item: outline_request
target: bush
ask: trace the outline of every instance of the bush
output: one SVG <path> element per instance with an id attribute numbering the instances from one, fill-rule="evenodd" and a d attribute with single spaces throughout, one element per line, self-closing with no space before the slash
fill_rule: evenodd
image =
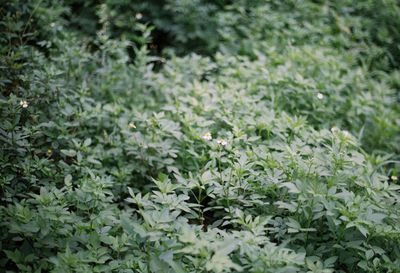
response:
<path id="1" fill-rule="evenodd" d="M 397 272 L 400 264 L 399 164 L 399 86 L 396 59 L 397 19 L 391 10 L 399 7 L 393 2 L 385 2 L 378 13 L 372 13 L 379 1 L 344 2 L 316 1 L 140 1 L 63 1 L 34 1 L 22 2 L 14 0 L 2 6 L 1 33 L 0 123 L 1 217 L 1 268 L 8 272 Z M 376 28 L 391 35 L 377 36 Z"/>

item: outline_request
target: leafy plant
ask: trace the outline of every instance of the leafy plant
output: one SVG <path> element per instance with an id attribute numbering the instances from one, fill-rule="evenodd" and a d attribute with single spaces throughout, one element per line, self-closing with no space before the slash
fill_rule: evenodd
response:
<path id="1" fill-rule="evenodd" d="M 331 1 L 107 1 L 14 1 L 1 5 L 0 34 L 0 119 L 0 216 L 0 267 L 7 272 L 396 272 L 400 269 L 399 123 L 397 53 L 395 44 L 398 38 L 396 10 L 400 9 L 396 1 L 345 1 L 338 3 Z"/>

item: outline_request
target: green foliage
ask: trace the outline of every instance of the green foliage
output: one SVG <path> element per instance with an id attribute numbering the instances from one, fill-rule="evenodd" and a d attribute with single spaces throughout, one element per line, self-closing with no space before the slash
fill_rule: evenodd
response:
<path id="1" fill-rule="evenodd" d="M 399 6 L 395 1 L 195 1 L 178 0 L 156 1 L 80 1 L 12 0 L 0 6 L 0 252 L 0 268 L 7 272 L 317 272 L 400 272 L 400 187 L 397 182 L 399 176 L 400 128 L 398 52 Z"/>

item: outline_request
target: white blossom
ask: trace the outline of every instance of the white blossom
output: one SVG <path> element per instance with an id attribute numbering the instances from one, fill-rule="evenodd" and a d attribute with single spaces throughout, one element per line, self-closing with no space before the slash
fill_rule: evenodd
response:
<path id="1" fill-rule="evenodd" d="M 344 136 L 348 138 L 351 137 L 351 132 L 350 134 L 347 130 L 343 130 L 342 132 Z"/>
<path id="2" fill-rule="evenodd" d="M 334 125 L 331 129 L 331 132 L 334 133 L 338 132 L 339 130 L 339 128 L 335 126 Z"/>
<path id="3" fill-rule="evenodd" d="M 201 136 L 202 139 L 210 141 L 211 139 L 212 141 L 212 136 L 210 132 L 208 132 Z"/>
<path id="4" fill-rule="evenodd" d="M 24 100 L 22 100 L 21 102 L 20 100 L 20 104 L 23 108 L 27 108 L 28 106 L 28 102 Z"/>
<path id="5" fill-rule="evenodd" d="M 227 141 L 223 139 L 219 139 L 218 141 L 217 139 L 217 144 L 221 145 L 222 146 L 226 146 L 227 145 Z"/>
<path id="6" fill-rule="evenodd" d="M 128 126 L 130 127 L 128 128 L 136 129 L 136 125 L 132 122 L 130 122 Z"/>
<path id="7" fill-rule="evenodd" d="M 338 127 L 334 126 L 331 128 L 331 132 L 335 134 L 336 133 L 340 133 L 343 137 L 348 138 L 352 138 L 352 134 L 349 131 L 345 130 L 340 130 Z"/>

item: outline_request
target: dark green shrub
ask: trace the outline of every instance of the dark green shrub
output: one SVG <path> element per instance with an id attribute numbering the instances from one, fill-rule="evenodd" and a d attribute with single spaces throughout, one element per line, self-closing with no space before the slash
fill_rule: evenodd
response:
<path id="1" fill-rule="evenodd" d="M 398 71 L 394 70 L 396 30 L 391 30 L 397 19 L 390 10 L 397 7 L 394 2 L 385 2 L 379 13 L 372 12 L 380 2 L 336 3 L 329 1 L 148 1 L 88 1 L 84 3 L 72 0 L 63 2 L 43 1 L 11 1 L 1 6 L 0 153 L 0 251 L 0 268 L 7 272 L 350 272 L 398 272 L 400 267 L 399 147 Z M 392 38 L 376 36 L 375 27 L 393 34 Z"/>

